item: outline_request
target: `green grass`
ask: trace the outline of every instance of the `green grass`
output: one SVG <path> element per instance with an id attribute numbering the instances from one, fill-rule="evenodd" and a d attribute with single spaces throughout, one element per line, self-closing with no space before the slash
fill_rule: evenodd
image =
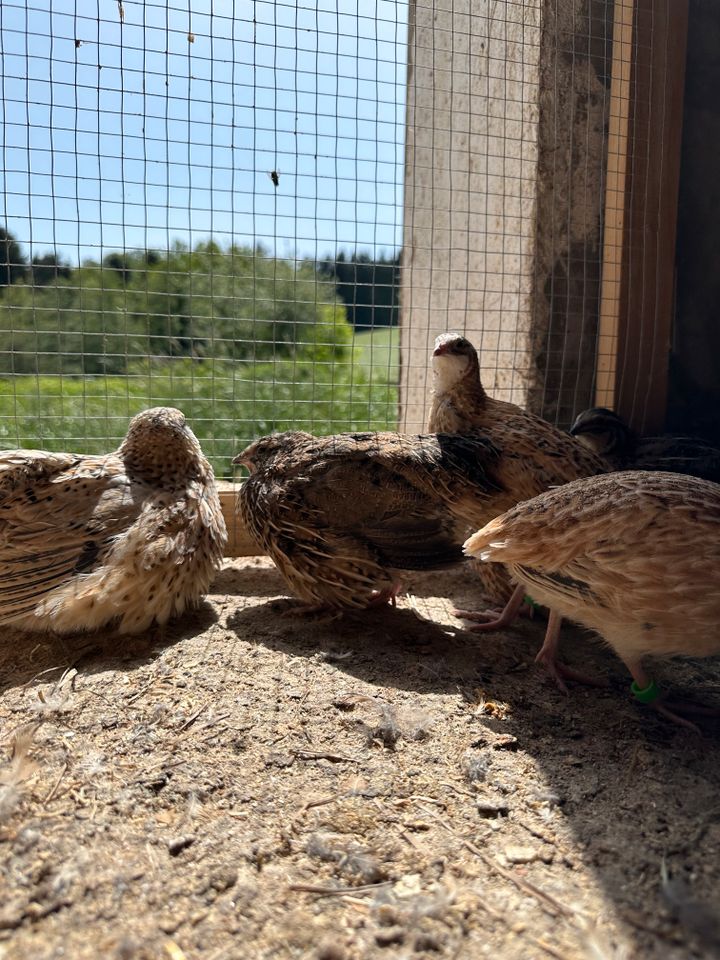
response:
<path id="1" fill-rule="evenodd" d="M 182 408 L 220 477 L 231 477 L 230 459 L 252 439 L 275 430 L 298 428 L 321 434 L 364 429 L 394 429 L 397 423 L 398 381 L 397 331 L 384 330 L 356 335 L 351 362 L 333 363 L 280 361 L 252 364 L 228 361 L 169 359 L 146 362 L 127 376 L 66 377 L 26 375 L 0 378 L 0 448 L 25 447 L 98 454 L 112 449 L 123 436 L 130 416 L 151 405 L 172 405 Z"/>
<path id="2" fill-rule="evenodd" d="M 399 328 L 385 328 L 356 334 L 354 340 L 354 363 L 362 365 L 383 369 L 392 374 L 396 382 L 398 378 L 399 364 Z"/>

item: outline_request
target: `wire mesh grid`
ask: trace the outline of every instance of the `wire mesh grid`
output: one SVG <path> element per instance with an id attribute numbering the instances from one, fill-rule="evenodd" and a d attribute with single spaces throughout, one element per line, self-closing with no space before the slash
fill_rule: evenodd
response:
<path id="1" fill-rule="evenodd" d="M 320 432 L 397 424 L 396 322 L 401 218 L 407 11 L 405 3 L 386 0 L 367 5 L 266 2 L 209 4 L 204 2 L 82 3 L 71 0 L 28 0 L 2 3 L 0 27 L 2 50 L 3 260 L 10 274 L 1 296 L 0 392 L 2 444 L 106 450 L 123 434 L 129 416 L 148 404 L 175 404 L 184 410 L 221 475 L 228 475 L 229 458 L 253 436 L 292 426 Z"/>
<path id="2" fill-rule="evenodd" d="M 401 424 L 414 429 L 423 423 L 429 389 L 426 359 L 434 336 L 448 327 L 465 333 L 478 348 L 484 385 L 497 397 L 524 405 L 564 428 L 578 412 L 597 403 L 621 409 L 639 427 L 665 419 L 663 383 L 667 373 L 668 330 L 671 322 L 675 208 L 682 110 L 683 12 L 678 5 L 648 0 L 501 0 L 480 4 L 451 0 L 431 5 L 410 5 L 408 109 L 401 320 Z"/>
<path id="3" fill-rule="evenodd" d="M 647 385 L 635 380 L 635 356 L 627 349 L 618 364 L 630 221 L 638 228 L 654 217 L 654 194 L 632 205 L 648 178 L 631 174 L 634 116 L 652 93 L 632 64 L 656 43 L 650 0 L 469 0 L 341 2 L 102 2 L 10 0 L 1 6 L 3 231 L 0 235 L 0 443 L 95 451 L 108 449 L 124 432 L 129 415 L 150 404 L 171 403 L 185 410 L 221 476 L 229 476 L 229 459 L 247 440 L 277 428 L 299 427 L 318 433 L 369 428 L 423 429 L 430 390 L 429 355 L 434 335 L 448 328 L 465 332 L 479 349 L 483 379 L 493 395 L 526 404 L 562 426 L 596 400 L 611 406 L 621 380 L 633 387 L 633 403 L 642 412 L 650 403 Z M 641 336 L 659 338 L 651 311 Z M 638 31 L 638 7 L 651 10 Z"/>

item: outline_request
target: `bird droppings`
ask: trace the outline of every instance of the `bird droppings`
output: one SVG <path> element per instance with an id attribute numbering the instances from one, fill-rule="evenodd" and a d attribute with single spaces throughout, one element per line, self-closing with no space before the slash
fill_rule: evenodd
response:
<path id="1" fill-rule="evenodd" d="M 662 960 L 710 957 L 715 935 L 720 826 L 716 800 L 720 783 L 718 727 L 707 721 L 701 743 L 630 702 L 622 664 L 604 647 L 569 627 L 563 638 L 566 659 L 610 680 L 605 690 L 571 686 L 568 698 L 547 684 L 539 668 L 514 669 L 531 661 L 544 625 L 532 623 L 481 638 L 465 633 L 451 614 L 453 604 L 471 606 L 478 586 L 470 569 L 414 576 L 397 607 L 326 624 L 278 618 L 271 603 L 287 593 L 267 559 L 228 562 L 206 610 L 133 642 L 110 636 L 30 640 L 6 632 L 0 640 L 0 857 L 0 956 L 5 960 L 210 958 L 276 960 L 448 960 L 456 958 Z M 664 689 L 701 692 L 720 682 L 718 661 L 658 663 Z M 477 709 L 481 699 L 508 706 L 503 719 Z"/>

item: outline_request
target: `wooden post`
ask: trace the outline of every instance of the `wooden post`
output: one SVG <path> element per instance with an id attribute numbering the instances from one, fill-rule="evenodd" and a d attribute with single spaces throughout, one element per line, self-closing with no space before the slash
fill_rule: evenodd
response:
<path id="1" fill-rule="evenodd" d="M 239 485 L 228 482 L 218 482 L 218 486 L 221 505 L 228 532 L 228 541 L 225 551 L 225 557 L 235 557 L 260 555 L 262 552 L 244 526 L 235 506 Z"/>
<path id="2" fill-rule="evenodd" d="M 613 30 L 610 106 L 609 112 L 604 216 L 603 261 L 596 369 L 596 387 L 595 402 L 597 406 L 613 407 L 615 403 L 619 321 L 620 314 L 627 176 L 628 144 L 628 130 L 630 117 L 632 46 L 635 0 L 615 0 Z"/>
<path id="3" fill-rule="evenodd" d="M 597 403 L 611 406 L 642 434 L 662 430 L 665 421 L 669 353 L 672 333 L 676 227 L 679 184 L 685 61 L 687 44 L 688 0 L 616 0 L 617 51 L 613 50 L 613 84 L 611 88 L 611 137 L 609 141 L 607 202 L 603 274 L 603 294 L 597 374 Z M 626 62 L 629 25 L 633 25 L 629 89 Z M 613 363 L 611 344 L 617 344 Z"/>

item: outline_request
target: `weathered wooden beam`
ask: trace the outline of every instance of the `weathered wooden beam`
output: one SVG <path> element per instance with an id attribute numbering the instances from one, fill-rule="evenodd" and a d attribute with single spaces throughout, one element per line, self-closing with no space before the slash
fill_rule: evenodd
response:
<path id="1" fill-rule="evenodd" d="M 225 557 L 236 557 L 262 555 L 262 551 L 249 534 L 236 510 L 236 499 L 241 484 L 220 481 L 218 484 L 220 500 L 223 513 L 228 531 L 228 541 L 225 551 Z"/>
<path id="2" fill-rule="evenodd" d="M 688 0 L 637 0 L 632 83 L 632 114 L 628 140 L 630 185 L 625 216 L 625 258 L 621 313 L 625 319 L 620 328 L 615 408 L 638 432 L 649 433 L 663 430 L 666 416 L 668 374 L 674 310 L 675 249 L 681 150 L 685 67 L 687 50 Z"/>
<path id="3" fill-rule="evenodd" d="M 614 7 L 610 103 L 608 126 L 601 295 L 597 348 L 595 405 L 612 408 L 615 404 L 623 263 L 626 199 L 628 184 L 628 134 L 630 121 L 633 26 L 636 0 L 615 0 Z"/>

